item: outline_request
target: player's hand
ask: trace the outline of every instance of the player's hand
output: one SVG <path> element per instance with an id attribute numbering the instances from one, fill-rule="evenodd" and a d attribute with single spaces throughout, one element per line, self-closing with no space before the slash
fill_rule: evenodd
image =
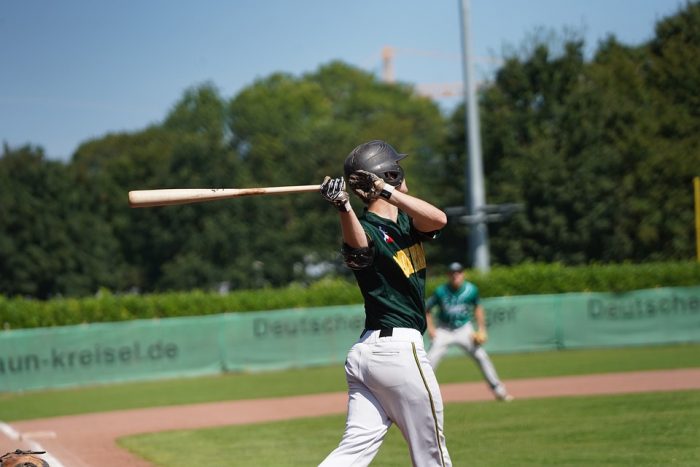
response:
<path id="1" fill-rule="evenodd" d="M 368 202 L 377 199 L 385 188 L 385 181 L 375 174 L 364 170 L 358 170 L 349 175 L 348 179 L 348 183 L 350 187 L 359 197 Z"/>
<path id="2" fill-rule="evenodd" d="M 485 344 L 488 339 L 487 331 L 483 330 L 478 330 L 480 331 L 476 331 L 473 335 L 473 340 L 475 344 L 477 346 Z"/>
<path id="3" fill-rule="evenodd" d="M 341 211 L 346 212 L 350 211 L 349 198 L 349 194 L 345 191 L 346 187 L 344 177 L 333 178 L 326 176 L 320 187 L 320 191 L 321 195 L 324 199 L 332 204 Z"/>

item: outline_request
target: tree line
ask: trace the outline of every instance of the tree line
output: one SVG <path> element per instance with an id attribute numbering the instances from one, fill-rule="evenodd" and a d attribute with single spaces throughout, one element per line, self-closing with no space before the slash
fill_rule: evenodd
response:
<path id="1" fill-rule="evenodd" d="M 0 158 L 0 294 L 41 298 L 90 295 L 102 288 L 117 292 L 201 289 L 243 289 L 309 282 L 320 276 L 347 274 L 339 256 L 340 234 L 335 211 L 314 193 L 257 197 L 170 207 L 128 209 L 127 192 L 136 189 L 188 187 L 242 187 L 319 184 L 325 175 L 341 176 L 344 157 L 357 143 L 382 138 L 410 156 L 403 161 L 410 191 L 442 207 L 464 204 L 466 159 L 464 105 L 447 113 L 406 84 L 384 84 L 373 75 L 336 60 L 300 77 L 278 72 L 258 80 L 231 98 L 224 97 L 212 83 L 188 88 L 160 122 L 138 131 L 109 134 L 84 142 L 66 163 L 48 159 L 39 145 L 3 146 Z M 592 57 L 586 58 L 582 39 L 538 40 L 509 55 L 479 95 L 487 203 L 520 203 L 524 209 L 507 221 L 488 225 L 492 263 L 511 266 L 529 262 L 575 264 L 691 260 L 695 252 L 692 181 L 700 172 L 700 2 L 689 2 L 673 15 L 657 22 L 653 38 L 642 45 L 623 45 L 612 35 L 598 45 Z M 466 250 L 467 226 L 451 220 L 440 239 L 426 247 L 430 262 L 469 261 Z"/>

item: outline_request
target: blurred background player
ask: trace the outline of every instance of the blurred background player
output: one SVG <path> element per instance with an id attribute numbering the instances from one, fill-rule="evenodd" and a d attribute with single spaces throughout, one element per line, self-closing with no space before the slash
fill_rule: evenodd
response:
<path id="1" fill-rule="evenodd" d="M 483 346 L 488 338 L 485 321 L 485 315 L 483 307 L 479 302 L 479 292 L 476 285 L 466 280 L 463 266 L 459 263 L 455 262 L 449 265 L 448 282 L 439 286 L 426 302 L 426 317 L 428 333 L 431 341 L 428 357 L 435 371 L 450 345 L 457 345 L 470 354 L 478 365 L 496 398 L 502 401 L 510 401 L 514 398 L 509 394 L 498 376 L 494 366 Z M 437 308 L 437 312 L 432 314 L 433 308 Z"/>
<path id="2" fill-rule="evenodd" d="M 403 171 L 397 162 L 405 157 L 385 142 L 374 140 L 356 147 L 345 160 L 344 171 L 351 189 L 367 206 L 358 218 L 351 207 L 343 178 L 326 178 L 320 188 L 322 197 L 337 207 L 342 233 L 344 262 L 352 269 L 364 299 L 365 311 L 365 329 L 348 353 L 345 368 L 349 397 L 345 430 L 339 445 L 322 463 L 322 467 L 367 466 L 378 451 L 390 426 L 395 422 L 408 444 L 413 466 L 451 466 L 443 432 L 443 404 L 438 383 L 423 346 L 423 334 L 426 328 L 424 308 L 426 265 L 422 241 L 435 239 L 447 220 L 443 211 L 424 201 L 409 195 Z"/>

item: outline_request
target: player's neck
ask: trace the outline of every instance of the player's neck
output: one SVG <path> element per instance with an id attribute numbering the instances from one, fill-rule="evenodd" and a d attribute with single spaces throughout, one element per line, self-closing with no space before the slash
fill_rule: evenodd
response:
<path id="1" fill-rule="evenodd" d="M 373 213 L 379 216 L 390 220 L 396 222 L 398 218 L 398 208 L 395 206 L 382 199 L 378 199 L 371 202 L 368 206 L 368 211 Z"/>

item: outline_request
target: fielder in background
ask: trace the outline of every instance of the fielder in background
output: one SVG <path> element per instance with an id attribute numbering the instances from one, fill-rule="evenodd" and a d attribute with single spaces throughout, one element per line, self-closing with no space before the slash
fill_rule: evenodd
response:
<path id="1" fill-rule="evenodd" d="M 450 345 L 457 345 L 470 354 L 478 365 L 496 398 L 502 401 L 510 401 L 514 398 L 509 394 L 497 374 L 496 370 L 483 346 L 488 338 L 483 307 L 479 302 L 479 292 L 476 285 L 466 280 L 463 266 L 456 262 L 449 264 L 449 279 L 447 283 L 438 287 L 426 303 L 426 314 L 428 333 L 431 340 L 428 356 L 435 371 Z M 437 313 L 431 312 L 437 307 Z"/>
<path id="2" fill-rule="evenodd" d="M 345 160 L 344 171 L 350 188 L 366 205 L 364 212 L 358 217 L 351 207 L 343 178 L 326 178 L 320 188 L 322 197 L 338 208 L 343 241 L 342 253 L 346 264 L 353 271 L 365 303 L 365 329 L 347 355 L 345 370 L 349 397 L 345 430 L 339 445 L 322 463 L 322 467 L 367 466 L 376 455 L 390 426 L 395 422 L 408 444 L 413 466 L 451 466 L 443 432 L 443 405 L 439 387 L 423 346 L 422 336 L 426 328 L 424 308 L 426 265 L 422 242 L 434 239 L 447 222 L 445 213 L 427 202 L 409 195 L 403 171 L 397 162 L 405 157 L 384 141 L 371 141 L 355 148 Z"/>

